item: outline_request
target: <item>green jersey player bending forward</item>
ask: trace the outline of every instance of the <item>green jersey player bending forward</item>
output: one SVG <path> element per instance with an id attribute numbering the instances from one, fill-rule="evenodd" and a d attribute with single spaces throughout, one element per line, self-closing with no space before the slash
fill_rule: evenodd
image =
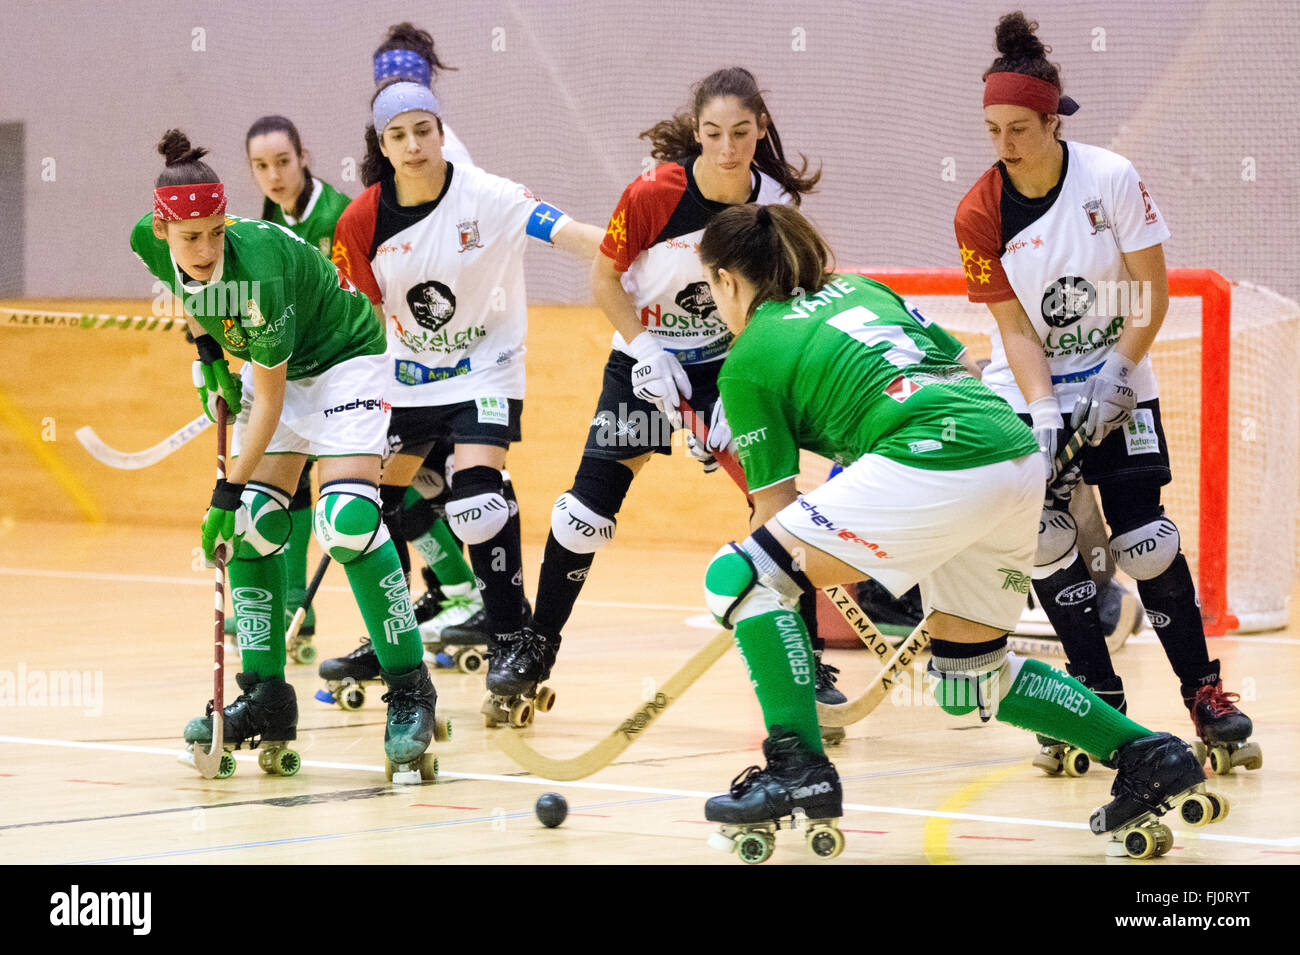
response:
<path id="1" fill-rule="evenodd" d="M 801 811 L 810 822 L 809 845 L 819 856 L 836 856 L 844 843 L 835 822 L 842 813 L 842 790 L 836 770 L 823 753 L 817 719 L 811 650 L 796 604 L 811 589 L 871 577 L 897 596 L 919 583 L 925 592 L 932 652 L 929 675 L 937 701 L 952 716 L 972 713 L 1068 741 L 1118 768 L 1111 803 L 1092 814 L 1094 832 L 1115 832 L 1112 853 L 1148 857 L 1172 846 L 1170 831 L 1154 821 L 1176 801 L 1186 822 L 1218 821 L 1227 803 L 1204 792 L 1204 775 L 1186 742 L 1151 732 L 1105 704 L 1076 680 L 1037 661 L 1007 653 L 1007 633 L 1015 627 L 1028 589 L 1046 475 L 1032 433 L 1006 404 L 955 360 L 960 343 L 913 312 L 887 287 L 864 277 L 828 273 L 829 250 L 813 226 L 791 207 L 747 205 L 727 209 L 710 221 L 699 252 L 720 315 L 738 336 L 719 376 L 719 388 L 756 508 L 750 538 L 721 548 L 708 567 L 705 584 L 710 609 L 723 625 L 733 629 L 764 713 L 766 768 L 753 767 L 734 781 L 728 794 L 709 799 L 704 812 L 749 863 L 767 859 L 782 818 Z M 794 489 L 801 447 L 847 464 L 843 474 L 801 498 Z"/>
<path id="2" fill-rule="evenodd" d="M 206 408 L 215 409 L 219 394 L 235 416 L 231 465 L 215 489 L 202 525 L 202 549 L 210 560 L 219 545 L 234 555 L 228 566 L 243 670 L 236 678 L 243 693 L 223 711 L 224 741 L 236 746 L 246 740 L 268 743 L 261 760 L 264 769 L 292 775 L 298 763 L 278 756 L 296 735 L 297 705 L 293 687 L 285 681 L 285 546 L 291 535 L 290 494 L 308 457 L 319 460 L 320 492 L 312 524 L 321 548 L 344 567 L 390 690 L 385 750 L 391 769 L 403 773 L 403 780 L 433 777 L 437 764 L 425 752 L 434 733 L 444 739 L 445 724 L 434 717 L 436 695 L 422 660 L 423 651 L 398 555 L 380 516 L 378 482 L 391 410 L 383 395 L 387 369 L 385 331 L 370 306 L 317 250 L 280 225 L 226 216 L 224 187 L 182 133 L 171 129 L 159 146 L 167 165 L 155 184 L 153 212 L 142 217 L 131 234 L 131 246 L 151 272 L 184 307 L 199 351 L 195 380 Z M 208 744 L 212 735 L 211 716 L 191 720 L 184 733 L 187 744 Z M 225 353 L 246 361 L 241 376 L 231 376 Z"/>

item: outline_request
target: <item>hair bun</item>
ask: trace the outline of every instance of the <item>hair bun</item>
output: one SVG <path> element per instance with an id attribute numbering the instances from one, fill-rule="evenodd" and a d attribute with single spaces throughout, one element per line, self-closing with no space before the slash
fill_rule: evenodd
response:
<path id="1" fill-rule="evenodd" d="M 1034 34 L 1039 25 L 1036 21 L 1029 21 L 1021 10 L 1002 16 L 995 30 L 995 42 L 998 52 L 1004 57 L 1010 60 L 1035 59 L 1042 57 L 1051 52 L 1051 48 L 1043 44 Z"/>
<path id="2" fill-rule="evenodd" d="M 156 150 L 164 157 L 166 166 L 171 167 L 198 161 L 207 154 L 208 150 L 201 148 L 193 148 L 186 134 L 178 129 L 172 128 L 163 135 Z"/>

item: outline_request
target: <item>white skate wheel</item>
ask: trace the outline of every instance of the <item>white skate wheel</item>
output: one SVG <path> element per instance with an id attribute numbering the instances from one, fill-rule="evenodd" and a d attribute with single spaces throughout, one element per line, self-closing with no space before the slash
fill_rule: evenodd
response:
<path id="1" fill-rule="evenodd" d="M 729 837 L 718 831 L 713 831 L 708 838 L 708 844 L 711 848 L 725 852 L 733 852 L 736 848 L 736 844 L 733 838 Z"/>
<path id="2" fill-rule="evenodd" d="M 422 782 L 421 773 L 417 770 L 409 770 L 407 771 L 395 771 L 392 776 L 392 782 L 396 785 L 417 785 Z"/>

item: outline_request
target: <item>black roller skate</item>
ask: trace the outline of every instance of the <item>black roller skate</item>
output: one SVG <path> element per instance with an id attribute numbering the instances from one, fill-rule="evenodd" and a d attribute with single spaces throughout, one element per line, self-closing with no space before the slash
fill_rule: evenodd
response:
<path id="1" fill-rule="evenodd" d="M 497 635 L 491 655 L 486 684 L 488 692 L 482 707 L 486 727 L 493 728 L 502 723 L 518 728 L 531 724 L 536 711 L 547 712 L 553 708 L 556 698 L 554 690 L 541 684 L 549 677 L 557 655 L 561 637 L 541 634 L 528 623 L 517 633 Z"/>
<path id="2" fill-rule="evenodd" d="M 805 828 L 808 848 L 820 858 L 836 858 L 844 848 L 844 838 L 837 826 L 842 813 L 842 789 L 837 771 L 825 755 L 811 752 L 797 734 L 774 725 L 763 745 L 766 768 L 751 766 L 733 780 L 728 794 L 710 798 L 705 805 L 706 820 L 723 824 L 709 839 L 710 846 L 727 851 L 736 851 L 743 862 L 750 865 L 764 862 L 773 854 L 776 830 Z"/>
<path id="3" fill-rule="evenodd" d="M 258 749 L 258 764 L 265 773 L 287 776 L 295 775 L 302 764 L 298 753 L 286 747 L 286 743 L 296 739 L 297 706 L 295 689 L 281 678 L 271 677 L 263 678 L 254 673 L 237 673 L 236 681 L 242 692 L 234 701 L 222 709 L 222 744 L 225 751 L 220 760 L 218 778 L 227 778 L 235 772 L 235 762 L 232 752 L 248 741 L 250 749 Z M 206 716 L 190 720 L 184 730 L 184 739 L 190 752 L 196 747 L 204 748 L 212 744 L 212 701 L 208 701 Z"/>
<path id="4" fill-rule="evenodd" d="M 425 566 L 422 570 L 422 576 L 427 589 L 413 605 L 413 611 L 417 624 L 423 624 L 433 619 L 441 609 L 442 604 L 447 598 L 437 578 L 429 568 Z"/>
<path id="5" fill-rule="evenodd" d="M 1048 775 L 1054 776 L 1063 773 L 1067 776 L 1076 777 L 1084 775 L 1090 768 L 1091 758 L 1085 751 L 1068 743 L 1039 734 L 1035 734 L 1041 750 L 1033 759 L 1033 765 Z M 1115 676 L 1091 687 L 1094 693 L 1113 708 L 1122 713 L 1127 713 L 1127 704 L 1121 678 Z M 1085 683 L 1079 675 L 1071 671 L 1071 675 Z"/>
<path id="6" fill-rule="evenodd" d="M 382 674 L 389 690 L 381 699 L 389 705 L 384 742 L 385 754 L 385 773 L 388 780 L 397 783 L 416 783 L 436 780 L 438 761 L 427 749 L 432 739 L 441 742 L 451 739 L 450 722 L 435 716 L 437 696 L 426 666 L 422 663 L 414 670 L 402 675 Z"/>
<path id="7" fill-rule="evenodd" d="M 479 610 L 462 624 L 449 626 L 442 630 L 438 638 L 441 649 L 439 655 L 439 666 L 452 667 L 463 673 L 476 673 L 482 669 L 488 658 L 488 650 L 494 642 L 494 637 L 489 627 L 485 611 Z M 523 603 L 525 625 L 531 620 L 531 605 L 525 597 Z"/>
<path id="8" fill-rule="evenodd" d="M 1158 820 L 1161 816 L 1177 808 L 1182 821 L 1191 826 L 1200 826 L 1220 821 L 1228 815 L 1229 807 L 1226 798 L 1206 791 L 1204 773 L 1189 744 L 1167 733 L 1159 733 L 1125 744 L 1113 756 L 1117 774 L 1111 789 L 1114 800 L 1092 813 L 1090 827 L 1094 833 L 1113 833 L 1105 849 L 1108 856 L 1147 859 L 1165 854 L 1173 845 L 1172 831 Z"/>
<path id="9" fill-rule="evenodd" d="M 1221 679 L 1212 684 L 1182 687 L 1183 700 L 1191 715 L 1199 740 L 1191 743 L 1198 760 L 1203 766 L 1208 755 L 1212 771 L 1217 775 L 1228 775 L 1238 766 L 1244 766 L 1248 771 L 1262 768 L 1262 751 L 1258 742 L 1248 741 L 1253 729 L 1252 721 L 1234 705 L 1240 698 L 1238 694 L 1223 691 Z"/>
<path id="10" fill-rule="evenodd" d="M 316 690 L 315 699 L 330 704 L 336 704 L 345 711 L 355 711 L 364 705 L 366 697 L 365 684 L 381 681 L 381 672 L 377 656 L 370 641 L 367 637 L 354 651 L 342 657 L 328 659 L 322 662 L 318 670 L 320 678 L 326 682 L 326 689 Z"/>
<path id="11" fill-rule="evenodd" d="M 816 663 L 815 678 L 816 701 L 821 704 L 832 705 L 847 703 L 847 698 L 836 686 L 838 668 L 823 662 L 821 652 L 815 652 Z M 820 726 L 823 741 L 828 745 L 836 745 L 845 738 L 846 732 L 844 727 Z"/>

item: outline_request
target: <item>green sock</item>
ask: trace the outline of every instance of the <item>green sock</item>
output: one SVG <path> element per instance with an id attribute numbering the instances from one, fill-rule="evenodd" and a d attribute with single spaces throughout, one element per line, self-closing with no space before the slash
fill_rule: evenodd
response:
<path id="1" fill-rule="evenodd" d="M 264 677 L 285 677 L 285 560 L 283 552 L 275 555 L 251 560 L 237 558 L 228 563 L 228 576 L 232 602 L 237 623 L 236 642 L 240 650 L 243 670 Z"/>
<path id="2" fill-rule="evenodd" d="M 805 625 L 797 612 L 781 609 L 741 620 L 735 627 L 734 636 L 746 664 L 768 728 L 778 725 L 788 731 L 794 731 L 813 752 L 824 753 L 816 711 L 815 664 Z"/>
<path id="3" fill-rule="evenodd" d="M 291 532 L 284 551 L 286 562 L 287 588 L 289 592 L 305 591 L 307 584 L 307 557 L 308 542 L 312 531 L 312 515 L 311 506 L 290 510 Z"/>
<path id="4" fill-rule="evenodd" d="M 396 548 L 390 538 L 378 549 L 344 564 L 349 582 L 382 669 L 394 675 L 410 672 L 419 666 L 423 657 L 423 647 L 412 609 L 409 591 Z"/>
<path id="5" fill-rule="evenodd" d="M 1007 664 L 990 676 L 1013 679 L 1012 685 L 996 705 L 996 717 L 1003 722 L 1072 744 L 1102 760 L 1108 760 L 1120 746 L 1153 733 L 1107 704 L 1079 681 L 1035 659 L 1009 657 Z M 935 685 L 936 697 L 948 712 L 959 715 L 976 709 L 968 681 L 951 678 Z"/>
<path id="6" fill-rule="evenodd" d="M 442 586 L 465 584 L 474 579 L 473 573 L 463 554 L 460 543 L 454 536 L 445 520 L 439 518 L 426 533 L 411 543 L 433 571 Z"/>

